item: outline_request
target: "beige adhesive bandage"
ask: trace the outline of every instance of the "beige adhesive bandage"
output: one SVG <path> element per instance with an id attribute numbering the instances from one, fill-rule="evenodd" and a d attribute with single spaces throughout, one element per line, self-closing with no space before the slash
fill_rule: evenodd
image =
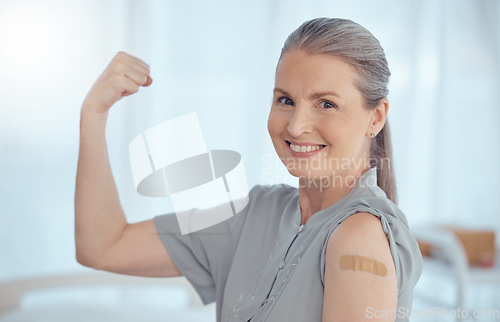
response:
<path id="1" fill-rule="evenodd" d="M 361 256 L 355 255 L 342 255 L 339 260 L 340 268 L 344 270 L 354 270 L 368 272 L 382 277 L 386 276 L 387 272 L 386 266 L 382 263 L 376 260 L 369 258 Z"/>

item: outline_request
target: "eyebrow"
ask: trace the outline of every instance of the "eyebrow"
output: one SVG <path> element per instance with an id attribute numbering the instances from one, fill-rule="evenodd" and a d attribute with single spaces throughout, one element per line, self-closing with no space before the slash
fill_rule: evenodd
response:
<path id="1" fill-rule="evenodd" d="M 340 98 L 342 97 L 337 93 L 334 91 L 324 91 L 322 92 L 318 92 L 313 94 L 309 96 L 309 100 L 313 100 L 326 96 L 334 96 Z M 276 87 L 275 89 L 274 87 L 273 93 L 279 92 L 287 96 L 293 96 L 286 91 L 278 87 Z"/>

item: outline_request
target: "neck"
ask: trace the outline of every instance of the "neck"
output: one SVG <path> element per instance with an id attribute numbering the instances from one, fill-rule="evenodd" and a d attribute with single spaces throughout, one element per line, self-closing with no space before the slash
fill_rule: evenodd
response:
<path id="1" fill-rule="evenodd" d="M 301 214 L 301 224 L 305 224 L 309 218 L 317 212 L 327 208 L 339 201 L 350 192 L 361 175 L 369 169 L 368 167 L 362 169 L 344 173 L 340 175 L 338 173 L 331 177 L 325 177 L 321 179 L 314 180 L 309 178 L 299 178 L 299 199 Z"/>

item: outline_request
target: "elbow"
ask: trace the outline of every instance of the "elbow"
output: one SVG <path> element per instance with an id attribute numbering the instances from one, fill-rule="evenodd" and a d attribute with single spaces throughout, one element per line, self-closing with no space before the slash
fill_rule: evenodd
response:
<path id="1" fill-rule="evenodd" d="M 92 259 L 77 254 L 76 255 L 76 260 L 80 265 L 96 270 L 105 270 L 98 262 Z"/>
<path id="2" fill-rule="evenodd" d="M 96 268 L 96 253 L 94 248 L 89 244 L 89 240 L 82 237 L 78 230 L 75 230 L 75 258 L 78 263 L 83 266 L 91 268 Z"/>
<path id="3" fill-rule="evenodd" d="M 97 259 L 96 261 L 96 256 L 94 256 L 87 251 L 85 252 L 80 249 L 77 246 L 75 256 L 77 262 L 81 265 L 90 268 L 96 269 L 100 269 L 98 263 Z"/>
<path id="4" fill-rule="evenodd" d="M 105 270 L 104 266 L 102 265 L 103 261 L 101 260 L 103 257 L 96 256 L 96 253 L 91 251 L 84 251 L 80 249 L 77 246 L 76 250 L 75 255 L 76 260 L 80 265 L 97 270 Z"/>
<path id="5" fill-rule="evenodd" d="M 76 256 L 75 254 L 76 260 L 80 265 L 91 268 L 95 268 L 95 265 L 93 261 L 87 256 L 78 251 L 76 251 Z"/>
<path id="6" fill-rule="evenodd" d="M 76 260 L 79 264 L 87 267 L 91 267 L 91 261 L 89 256 L 88 255 L 88 251 L 86 252 L 85 253 L 84 248 L 81 239 L 78 234 L 77 230 L 75 230 L 75 258 Z"/>

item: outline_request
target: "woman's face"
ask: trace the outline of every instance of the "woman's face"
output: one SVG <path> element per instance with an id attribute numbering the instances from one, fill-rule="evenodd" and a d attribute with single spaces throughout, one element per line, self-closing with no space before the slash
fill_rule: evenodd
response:
<path id="1" fill-rule="evenodd" d="M 268 130 L 277 153 L 292 175 L 302 178 L 316 179 L 337 178 L 354 175 L 367 166 L 364 161 L 369 160 L 370 132 L 373 128 L 374 110 L 364 109 L 362 96 L 354 82 L 356 73 L 353 67 L 340 57 L 320 54 L 310 55 L 301 50 L 292 50 L 282 57 L 277 68 L 273 101 L 268 121 Z"/>

